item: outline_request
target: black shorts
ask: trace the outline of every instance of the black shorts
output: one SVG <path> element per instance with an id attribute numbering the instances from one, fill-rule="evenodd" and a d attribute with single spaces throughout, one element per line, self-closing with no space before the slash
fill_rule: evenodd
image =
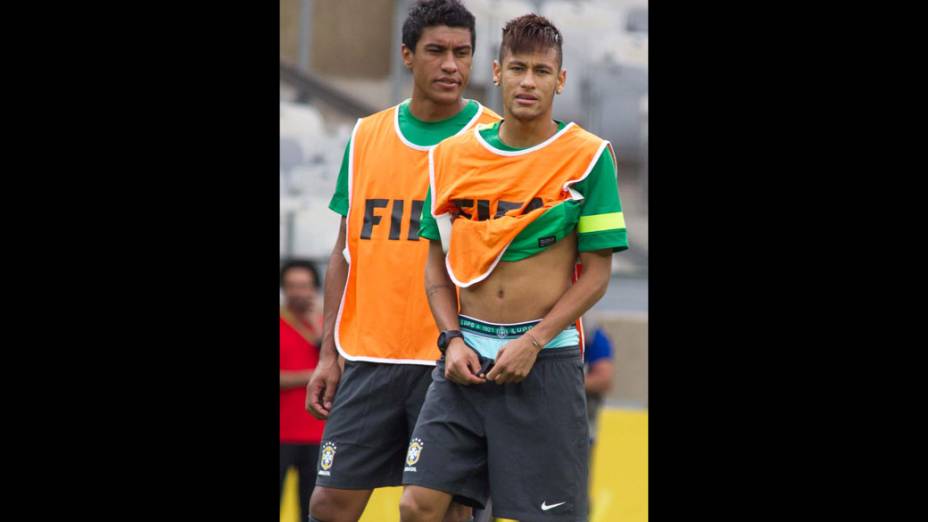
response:
<path id="1" fill-rule="evenodd" d="M 390 364 L 346 361 L 345 368 L 333 401 L 333 406 L 325 426 L 319 449 L 316 484 L 320 486 L 344 489 L 370 489 L 401 484 L 406 448 L 431 379 L 432 366 L 404 364 Z"/>
<path id="2" fill-rule="evenodd" d="M 494 516 L 516 519 L 524 522 L 543 521 L 587 521 L 587 496 L 589 437 L 585 400 L 583 362 L 578 348 L 543 349 L 526 379 L 519 383 L 500 385 L 490 382 L 478 385 L 461 386 L 444 379 L 444 360 L 438 362 L 407 453 L 403 484 L 420 486 L 471 499 L 482 507 L 491 493 Z"/>

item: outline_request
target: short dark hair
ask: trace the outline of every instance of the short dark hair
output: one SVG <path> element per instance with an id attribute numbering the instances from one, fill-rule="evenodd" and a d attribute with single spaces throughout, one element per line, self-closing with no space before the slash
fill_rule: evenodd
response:
<path id="1" fill-rule="evenodd" d="M 290 259 L 283 263 L 280 273 L 280 286 L 283 287 L 285 274 L 290 270 L 296 268 L 305 269 L 311 272 L 313 276 L 315 289 L 319 290 L 321 284 L 318 271 L 314 263 L 307 259 L 298 259 Z"/>
<path id="2" fill-rule="evenodd" d="M 472 55 L 475 47 L 475 17 L 457 0 L 420 0 L 410 8 L 402 29 L 402 43 L 414 53 L 418 42 L 425 28 L 435 26 L 461 27 L 469 30 L 471 35 Z"/>
<path id="3" fill-rule="evenodd" d="M 499 52 L 499 61 L 502 65 L 504 52 L 507 48 L 511 54 L 526 52 L 533 52 L 544 51 L 552 47 L 557 51 L 558 69 L 562 67 L 562 48 L 563 38 L 559 30 L 547 19 L 541 16 L 533 14 L 527 14 L 508 21 L 502 31 L 502 40 Z"/>

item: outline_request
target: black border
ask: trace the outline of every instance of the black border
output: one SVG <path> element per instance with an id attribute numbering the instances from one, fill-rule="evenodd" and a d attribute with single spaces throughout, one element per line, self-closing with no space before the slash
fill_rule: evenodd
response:
<path id="1" fill-rule="evenodd" d="M 265 2 L 252 5 L 121 6 L 77 31 L 100 42 L 97 48 L 80 56 L 103 62 L 93 67 L 77 64 L 67 72 L 73 103 L 88 111 L 74 137 L 84 155 L 72 163 L 81 189 L 70 195 L 82 208 L 70 215 L 81 222 L 80 235 L 62 234 L 61 246 L 75 264 L 70 272 L 86 286 L 80 293 L 66 295 L 91 339 L 73 343 L 82 365 L 69 375 L 94 389 L 71 422 L 68 448 L 88 461 L 65 469 L 102 473 L 103 485 L 83 494 L 100 496 L 99 510 L 134 518 L 149 515 L 167 520 L 275 520 L 279 515 L 276 461 L 278 450 L 278 351 L 279 189 L 278 185 L 279 65 L 279 3 Z M 97 25 L 112 28 L 114 33 L 95 33 Z"/>

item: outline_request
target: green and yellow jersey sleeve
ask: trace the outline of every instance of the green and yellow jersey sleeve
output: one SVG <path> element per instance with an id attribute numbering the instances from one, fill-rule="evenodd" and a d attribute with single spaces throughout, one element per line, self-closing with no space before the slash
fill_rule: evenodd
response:
<path id="1" fill-rule="evenodd" d="M 585 197 L 580 201 L 581 209 L 577 223 L 578 247 L 579 252 L 599 250 L 608 248 L 615 252 L 626 250 L 628 246 L 627 232 L 618 188 L 616 167 L 611 146 L 607 146 L 601 154 L 589 176 L 571 187 Z"/>

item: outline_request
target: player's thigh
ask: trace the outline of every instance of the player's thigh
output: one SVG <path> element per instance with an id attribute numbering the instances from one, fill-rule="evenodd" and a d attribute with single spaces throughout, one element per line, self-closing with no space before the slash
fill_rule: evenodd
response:
<path id="1" fill-rule="evenodd" d="M 585 520 L 586 515 L 589 443 L 583 384 L 583 367 L 578 350 L 565 348 L 564 352 L 541 355 L 528 377 L 520 383 L 503 385 L 501 392 L 487 408 L 487 426 L 489 483 L 493 498 L 495 516 L 522 520 Z"/>

